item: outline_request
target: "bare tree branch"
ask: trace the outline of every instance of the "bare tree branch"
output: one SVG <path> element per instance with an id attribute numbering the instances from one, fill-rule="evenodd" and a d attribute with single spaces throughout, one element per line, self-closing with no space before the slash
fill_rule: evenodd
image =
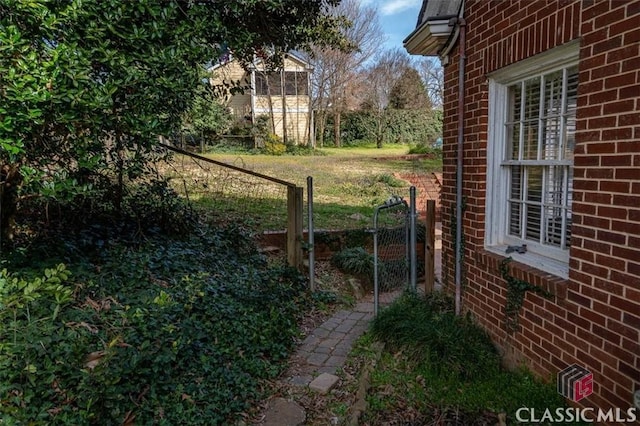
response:
<path id="1" fill-rule="evenodd" d="M 416 66 L 427 89 L 427 92 L 431 100 L 433 106 L 437 108 L 441 108 L 443 104 L 444 88 L 444 71 L 438 59 L 424 57 L 417 61 Z"/>
<path id="2" fill-rule="evenodd" d="M 313 108 L 316 113 L 316 134 L 322 147 L 323 141 L 323 136 L 328 117 L 333 114 L 334 120 L 334 131 L 336 145 L 340 146 L 340 134 L 339 130 L 340 116 L 346 109 L 356 106 L 361 102 L 357 99 L 358 89 L 362 76 L 361 71 L 367 62 L 372 58 L 384 39 L 384 35 L 379 22 L 377 11 L 374 7 L 363 5 L 360 0 L 345 0 L 331 11 L 336 16 L 343 16 L 351 24 L 343 26 L 343 33 L 346 39 L 352 43 L 352 49 L 348 51 L 319 46 L 313 47 L 309 53 L 313 61 L 315 70 L 312 77 Z"/>

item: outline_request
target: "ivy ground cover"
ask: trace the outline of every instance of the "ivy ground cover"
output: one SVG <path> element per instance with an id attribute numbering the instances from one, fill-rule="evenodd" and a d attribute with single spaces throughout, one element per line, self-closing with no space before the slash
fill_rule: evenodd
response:
<path id="1" fill-rule="evenodd" d="M 204 225 L 186 237 L 174 238 L 158 235 L 126 240 L 106 237 L 99 228 L 88 229 L 54 243 L 36 245 L 4 256 L 0 284 L 0 424 L 98 424 L 102 425 L 143 424 L 231 424 L 260 396 L 261 382 L 278 374 L 297 333 L 297 318 L 306 302 L 303 282 L 297 273 L 283 266 L 270 263 L 259 253 L 249 233 L 238 227 L 212 229 Z"/>

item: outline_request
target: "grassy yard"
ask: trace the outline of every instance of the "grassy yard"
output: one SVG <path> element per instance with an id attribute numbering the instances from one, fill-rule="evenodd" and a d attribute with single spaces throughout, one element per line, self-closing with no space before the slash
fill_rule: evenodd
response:
<path id="1" fill-rule="evenodd" d="M 468 317 L 456 317 L 453 312 L 453 301 L 436 293 L 425 298 L 407 294 L 385 310 L 374 320 L 370 336 L 366 336 L 360 343 L 366 347 L 370 345 L 366 340 L 373 338 L 385 343 L 385 348 L 371 376 L 371 387 L 367 395 L 368 409 L 363 420 L 363 424 L 443 424 L 460 425 L 517 424 L 516 411 L 521 407 L 534 407 L 537 412 L 566 408 L 566 403 L 557 392 L 554 381 L 545 382 L 536 378 L 523 367 L 515 371 L 502 368 L 500 356 L 487 334 Z"/>
<path id="2" fill-rule="evenodd" d="M 409 147 L 405 145 L 388 145 L 380 150 L 372 146 L 349 148 L 323 148 L 316 151 L 314 155 L 290 155 L 278 156 L 243 153 L 210 153 L 205 156 L 212 159 L 244 168 L 293 183 L 305 189 L 305 203 L 306 199 L 307 176 L 313 177 L 314 205 L 314 222 L 317 229 L 342 229 L 357 228 L 370 225 L 375 207 L 393 195 L 408 197 L 410 182 L 393 178 L 394 173 L 423 175 L 426 179 L 433 172 L 441 170 L 441 160 L 407 155 Z M 277 228 L 282 222 L 282 210 L 274 209 L 272 204 L 269 209 L 263 209 L 261 203 L 249 203 L 243 211 L 244 215 L 254 215 L 260 217 L 261 225 L 266 227 L 273 226 Z M 200 203 L 206 205 L 206 201 Z"/>

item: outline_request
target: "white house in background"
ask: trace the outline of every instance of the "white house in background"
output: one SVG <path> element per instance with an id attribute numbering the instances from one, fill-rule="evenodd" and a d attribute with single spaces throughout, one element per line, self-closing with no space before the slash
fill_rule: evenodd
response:
<path id="1" fill-rule="evenodd" d="M 210 80 L 213 85 L 240 86 L 245 88 L 244 93 L 235 93 L 225 99 L 226 104 L 238 122 L 255 124 L 260 116 L 267 116 L 272 133 L 279 136 L 285 142 L 298 145 L 310 145 L 313 125 L 311 110 L 310 74 L 314 70 L 307 61 L 292 53 L 286 53 L 283 59 L 283 66 L 276 70 L 267 70 L 263 61 L 258 59 L 246 69 L 234 58 L 210 68 L 211 76 Z"/>

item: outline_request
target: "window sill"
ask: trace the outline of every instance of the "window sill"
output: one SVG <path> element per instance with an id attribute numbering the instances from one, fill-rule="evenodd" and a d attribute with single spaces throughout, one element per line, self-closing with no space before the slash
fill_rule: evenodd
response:
<path id="1" fill-rule="evenodd" d="M 486 247 L 486 251 L 505 257 L 505 258 L 510 257 L 515 261 L 532 267 L 565 280 L 568 279 L 569 271 L 568 263 L 549 257 L 545 256 L 529 251 L 523 254 L 521 254 L 516 252 L 506 253 L 507 245 L 496 245 L 494 246 Z"/>
<path id="2" fill-rule="evenodd" d="M 499 246 L 486 247 L 485 250 L 477 251 L 475 257 L 477 262 L 484 265 L 490 270 L 499 275 L 501 262 L 508 257 L 512 257 L 513 261 L 509 264 L 510 275 L 514 277 L 539 287 L 554 295 L 556 300 L 564 300 L 567 296 L 567 290 L 569 281 L 566 276 L 567 275 L 568 265 L 562 262 L 528 252 L 525 254 L 511 253 L 507 254 L 505 252 L 507 246 Z M 549 268 L 549 260 L 556 264 L 553 274 Z M 547 269 L 540 269 L 541 262 Z M 523 258 L 526 258 L 527 262 L 523 262 Z"/>

